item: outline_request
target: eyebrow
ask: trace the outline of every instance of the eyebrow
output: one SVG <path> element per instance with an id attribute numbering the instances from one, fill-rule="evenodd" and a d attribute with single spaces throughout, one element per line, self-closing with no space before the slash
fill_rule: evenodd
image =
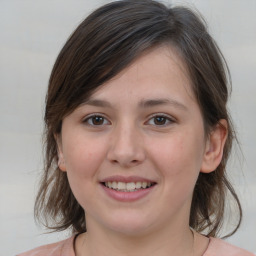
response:
<path id="1" fill-rule="evenodd" d="M 111 105 L 108 101 L 96 99 L 90 99 L 86 100 L 83 104 L 84 105 L 89 105 L 99 107 L 109 107 L 110 109 Z"/>
<path id="2" fill-rule="evenodd" d="M 144 100 L 140 101 L 139 106 L 143 108 L 147 108 L 162 105 L 171 105 L 182 110 L 188 110 L 188 109 L 185 105 L 180 102 L 173 99 L 164 98 L 160 98 L 158 99 L 154 99 Z"/>
<path id="3" fill-rule="evenodd" d="M 173 99 L 163 98 L 156 98 L 158 99 L 153 99 L 141 100 L 138 105 L 141 108 L 148 108 L 163 105 L 169 105 L 173 106 L 182 110 L 186 110 L 187 112 L 188 108 L 185 105 L 180 102 Z M 89 105 L 99 107 L 104 107 L 110 108 L 112 107 L 111 103 L 105 100 L 95 99 L 89 99 L 82 104 L 87 105 Z"/>

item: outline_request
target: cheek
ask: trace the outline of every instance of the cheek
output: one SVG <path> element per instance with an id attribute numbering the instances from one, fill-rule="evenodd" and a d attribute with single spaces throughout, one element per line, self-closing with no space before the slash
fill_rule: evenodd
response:
<path id="1" fill-rule="evenodd" d="M 190 132 L 186 132 L 188 133 L 175 134 L 175 136 L 171 136 L 163 141 L 159 140 L 154 143 L 155 146 L 151 148 L 150 156 L 151 155 L 155 165 L 164 178 L 172 178 L 173 182 L 177 182 L 178 178 L 180 183 L 189 182 L 190 177 L 194 180 L 197 177 L 200 170 L 203 155 L 202 152 L 203 145 L 201 140 L 197 138 L 196 133 Z"/>
<path id="2" fill-rule="evenodd" d="M 71 137 L 64 145 L 63 152 L 64 154 L 68 178 L 71 189 L 75 197 L 81 206 L 85 209 L 89 205 L 95 203 L 97 200 L 97 193 L 95 193 L 96 184 L 98 183 L 98 171 L 101 165 L 104 160 L 105 154 L 105 150 L 101 143 L 95 143 L 98 141 L 94 141 L 94 143 L 90 143 L 90 139 L 82 139 L 82 137 Z"/>
<path id="3" fill-rule="evenodd" d="M 69 139 L 64 146 L 63 150 L 67 171 L 69 176 L 76 176 L 81 179 L 82 178 L 86 178 L 94 176 L 100 164 L 104 161 L 105 153 L 105 148 L 101 140 L 101 143 L 96 140 L 91 141 L 89 138 L 82 138 L 81 136 L 77 136 Z"/>

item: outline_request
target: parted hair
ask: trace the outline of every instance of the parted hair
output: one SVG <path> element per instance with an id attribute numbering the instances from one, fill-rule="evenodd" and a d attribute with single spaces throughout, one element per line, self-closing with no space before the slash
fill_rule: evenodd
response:
<path id="1" fill-rule="evenodd" d="M 80 24 L 69 38 L 56 59 L 50 78 L 46 97 L 44 142 L 45 146 L 45 162 L 39 190 L 35 204 L 35 217 L 49 228 L 56 231 L 65 230 L 69 228 L 78 233 L 86 231 L 86 218 L 84 209 L 80 206 L 73 194 L 68 181 L 66 173 L 61 171 L 58 166 L 58 154 L 55 136 L 61 133 L 62 120 L 92 95 L 94 91 L 129 65 L 144 52 L 160 45 L 169 45 L 178 51 L 186 66 L 192 83 L 192 87 L 203 117 L 206 137 L 218 123 L 221 118 L 228 121 L 228 136 L 225 146 L 222 160 L 216 170 L 210 173 L 200 173 L 194 189 L 190 215 L 190 227 L 197 231 L 211 236 L 216 237 L 223 223 L 225 209 L 230 200 L 230 194 L 236 204 L 238 215 L 237 223 L 229 235 L 233 234 L 238 228 L 241 222 L 242 212 L 239 200 L 227 177 L 226 169 L 227 161 L 231 152 L 232 144 L 236 137 L 227 108 L 227 101 L 230 93 L 231 85 L 229 71 L 225 60 L 215 41 L 208 32 L 206 23 L 199 13 L 183 6 L 167 6 L 156 1 L 146 0 L 126 0 L 112 2 L 101 7 L 92 13 Z"/>

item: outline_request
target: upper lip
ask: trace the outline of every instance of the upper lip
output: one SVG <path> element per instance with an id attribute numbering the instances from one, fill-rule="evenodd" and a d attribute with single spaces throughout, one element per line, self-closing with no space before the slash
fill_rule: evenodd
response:
<path id="1" fill-rule="evenodd" d="M 101 180 L 102 183 L 107 182 L 114 182 L 112 181 L 121 182 L 127 183 L 132 182 L 147 182 L 156 183 L 155 181 L 147 178 L 145 178 L 138 176 L 127 176 L 115 175 L 113 176 L 109 176 Z"/>

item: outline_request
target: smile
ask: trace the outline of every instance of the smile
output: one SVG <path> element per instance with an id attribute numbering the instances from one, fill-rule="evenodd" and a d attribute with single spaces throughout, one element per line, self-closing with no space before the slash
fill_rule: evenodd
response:
<path id="1" fill-rule="evenodd" d="M 107 181 L 109 182 L 104 182 L 104 186 L 117 191 L 128 192 L 134 192 L 142 189 L 146 189 L 151 187 L 152 186 L 156 184 L 152 182 L 142 181 L 144 182 L 139 181 L 135 182 L 128 182 L 112 181 Z"/>
<path id="2" fill-rule="evenodd" d="M 111 198 L 112 199 L 122 202 L 131 202 L 139 200 L 153 193 L 157 184 L 154 180 L 150 180 L 144 177 L 136 176 L 131 176 L 127 177 L 120 175 L 113 175 L 115 176 L 110 176 L 100 181 L 101 187 L 107 196 Z"/>

